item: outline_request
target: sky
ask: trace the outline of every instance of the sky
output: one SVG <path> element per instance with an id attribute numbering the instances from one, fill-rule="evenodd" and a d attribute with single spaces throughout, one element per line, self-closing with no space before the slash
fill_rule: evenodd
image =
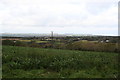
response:
<path id="1" fill-rule="evenodd" d="M 78 34 L 87 34 L 100 35 L 104 35 L 117 36 L 118 34 L 118 0 L 0 0 L 0 33 L 49 33 L 52 31 L 54 31 L 56 33 L 63 34 L 67 33 Z"/>

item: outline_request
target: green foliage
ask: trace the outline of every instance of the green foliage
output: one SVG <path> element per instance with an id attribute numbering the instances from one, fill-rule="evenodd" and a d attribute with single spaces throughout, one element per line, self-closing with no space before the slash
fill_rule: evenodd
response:
<path id="1" fill-rule="evenodd" d="M 27 43 L 19 41 L 9 40 L 3 40 L 2 43 L 3 45 L 7 45 L 16 46 L 27 46 Z"/>
<path id="2" fill-rule="evenodd" d="M 19 41 L 5 40 L 4 39 L 2 44 L 5 45 L 18 46 L 22 46 L 26 47 L 24 46 L 31 47 L 46 48 L 62 49 L 77 50 L 89 51 L 93 51 L 108 52 L 120 52 L 120 49 L 118 48 L 119 44 L 117 43 L 105 43 L 104 41 L 104 43 L 92 41 L 88 41 L 84 40 L 80 41 L 73 41 L 69 43 L 68 41 L 68 43 L 64 42 L 56 41 L 52 42 L 46 41 L 39 41 L 31 40 L 31 42 L 26 41 L 28 40 L 22 41 L 21 40 Z"/>
<path id="3" fill-rule="evenodd" d="M 3 40 L 2 43 L 4 45 L 9 45 L 13 46 L 14 44 L 14 42 L 10 40 Z"/>
<path id="4" fill-rule="evenodd" d="M 66 49 L 79 50 L 91 51 L 95 51 L 108 52 L 119 52 L 118 49 L 117 43 L 101 43 L 97 42 L 83 41 L 85 42 L 81 41 L 77 41 L 72 43 L 67 44 L 67 45 Z"/>
<path id="5" fill-rule="evenodd" d="M 117 72 L 118 65 L 117 67 L 118 63 L 117 56 L 119 55 L 114 53 L 100 52 L 82 51 L 67 50 L 49 49 L 33 48 L 29 47 L 25 47 L 7 46 L 3 46 L 3 54 L 2 58 L 3 70 L 3 78 L 12 77 L 18 77 L 16 78 L 24 77 L 31 78 L 32 76 L 32 75 L 37 78 L 40 77 L 45 77 L 67 78 L 71 77 L 76 78 L 89 78 L 87 77 L 94 78 L 105 78 L 103 77 L 109 78 L 113 78 L 118 75 L 118 70 Z"/>

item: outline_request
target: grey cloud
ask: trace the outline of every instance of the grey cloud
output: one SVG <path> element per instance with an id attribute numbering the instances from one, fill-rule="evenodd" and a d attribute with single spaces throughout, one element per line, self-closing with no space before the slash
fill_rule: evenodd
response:
<path id="1" fill-rule="evenodd" d="M 108 27 L 112 28 L 113 27 L 117 28 L 117 23 L 115 19 L 117 18 L 117 14 L 116 10 L 117 4 L 117 0 L 111 1 L 113 0 L 101 0 L 97 2 L 96 0 L 58 0 L 59 1 L 51 0 L 52 1 L 46 0 L 18 0 L 20 1 L 12 0 L 0 0 L 0 21 L 2 25 L 2 26 L 7 27 L 5 26 L 18 27 L 18 26 L 25 27 L 61 27 L 74 27 L 74 26 L 79 28 L 82 27 L 95 27 L 97 28 L 102 27 L 100 28 Z M 106 15 L 107 15 L 106 12 L 109 13 L 107 17 Z M 110 10 L 112 9 L 113 11 Z"/>

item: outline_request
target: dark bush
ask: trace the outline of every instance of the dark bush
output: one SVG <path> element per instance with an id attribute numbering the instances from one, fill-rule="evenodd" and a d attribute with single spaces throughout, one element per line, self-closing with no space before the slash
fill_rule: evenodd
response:
<path id="1" fill-rule="evenodd" d="M 2 45 L 12 45 L 13 47 L 14 43 L 12 40 L 3 40 L 2 43 Z"/>

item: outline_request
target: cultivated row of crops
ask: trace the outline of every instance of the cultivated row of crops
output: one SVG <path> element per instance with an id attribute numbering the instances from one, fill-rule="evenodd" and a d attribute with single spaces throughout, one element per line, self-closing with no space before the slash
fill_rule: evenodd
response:
<path id="1" fill-rule="evenodd" d="M 108 77 L 113 78 L 117 77 L 118 73 L 117 67 L 118 69 L 118 63 L 117 58 L 118 54 L 116 53 L 95 52 L 85 51 L 64 50 L 52 49 L 45 49 L 35 48 L 25 47 L 7 46 L 3 46 L 3 63 L 3 78 L 6 77 L 32 77 L 34 74 L 34 77 L 57 77 L 61 78 L 65 77 L 69 77 L 80 78 L 78 77 L 84 78 L 93 77 L 91 78 L 100 77 Z M 38 74 L 39 70 L 40 72 L 41 70 L 45 70 L 43 72 L 39 73 L 39 76 Z M 21 75 L 18 73 L 22 72 L 26 75 Z M 35 70 L 35 72 L 30 71 L 32 70 Z M 27 73 L 29 74 L 26 74 Z M 27 75 L 29 76 L 26 76 Z"/>

